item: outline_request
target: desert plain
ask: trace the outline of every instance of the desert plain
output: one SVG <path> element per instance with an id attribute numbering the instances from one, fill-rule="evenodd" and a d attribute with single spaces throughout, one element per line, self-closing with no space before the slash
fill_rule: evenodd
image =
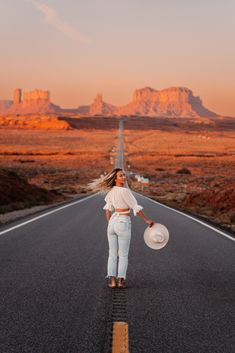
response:
<path id="1" fill-rule="evenodd" d="M 130 173 L 129 182 L 131 188 L 160 202 L 206 219 L 233 232 L 235 231 L 235 119 L 231 118 L 200 119 L 137 117 L 127 117 L 123 116 L 124 128 L 123 134 L 125 153 L 125 169 Z M 41 123 L 44 118 L 49 122 L 51 118 L 41 116 L 37 117 L 39 124 L 2 124 L 0 131 L 0 175 L 1 185 L 0 210 L 2 214 L 40 204 L 51 204 L 91 192 L 88 186 L 89 182 L 112 169 L 114 165 L 119 117 L 84 117 L 73 115 L 52 117 L 57 121 L 57 125 Z M 144 184 L 137 181 L 135 175 L 141 175 L 149 179 L 149 183 Z"/>

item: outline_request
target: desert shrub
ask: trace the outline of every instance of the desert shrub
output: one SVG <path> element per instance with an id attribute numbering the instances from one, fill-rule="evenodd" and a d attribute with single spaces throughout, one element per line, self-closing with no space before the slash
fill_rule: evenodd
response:
<path id="1" fill-rule="evenodd" d="M 230 222 L 233 224 L 235 224 L 235 213 L 234 213 L 230 215 Z"/>
<path id="2" fill-rule="evenodd" d="M 17 172 L 13 170 L 7 169 L 9 170 L 3 169 L 3 171 L 8 173 L 8 176 L 12 177 L 10 176 L 14 177 L 19 178 L 19 176 Z"/>
<path id="3" fill-rule="evenodd" d="M 2 214 L 13 211 L 14 210 L 14 206 L 10 205 L 0 205 L 0 214 Z"/>
<path id="4" fill-rule="evenodd" d="M 19 162 L 22 163 L 33 163 L 36 161 L 34 160 L 25 160 L 19 159 Z"/>
<path id="5" fill-rule="evenodd" d="M 208 209 L 204 209 L 203 212 L 204 214 L 210 217 L 211 215 L 211 217 L 216 215 L 214 214 L 216 213 L 214 209 L 212 208 L 206 208 Z"/>
<path id="6" fill-rule="evenodd" d="M 180 169 L 175 173 L 180 174 L 191 174 L 191 171 L 187 168 L 182 168 Z"/>

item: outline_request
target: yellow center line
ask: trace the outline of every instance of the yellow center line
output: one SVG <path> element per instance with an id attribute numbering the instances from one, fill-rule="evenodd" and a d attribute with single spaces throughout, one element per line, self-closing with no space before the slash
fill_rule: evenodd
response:
<path id="1" fill-rule="evenodd" d="M 114 322 L 113 325 L 112 347 L 112 353 L 129 353 L 129 342 L 128 329 L 128 325 L 126 322 L 122 322 L 118 321 L 120 322 Z"/>

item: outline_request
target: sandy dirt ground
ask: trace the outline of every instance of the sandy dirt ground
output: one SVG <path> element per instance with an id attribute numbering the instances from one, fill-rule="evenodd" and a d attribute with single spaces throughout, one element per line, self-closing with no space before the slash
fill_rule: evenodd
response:
<path id="1" fill-rule="evenodd" d="M 138 183 L 133 176 L 131 184 L 134 189 L 154 198 L 159 201 L 174 207 L 200 215 L 212 220 L 232 230 L 235 230 L 235 131 L 229 131 L 204 130 L 163 131 L 159 129 L 139 130 L 125 130 L 125 141 L 126 169 L 143 176 L 149 178 L 149 184 Z"/>
<path id="2" fill-rule="evenodd" d="M 6 168 L 16 171 L 21 175 L 26 176 L 29 182 L 48 189 L 56 189 L 66 193 L 77 193 L 81 192 L 92 178 L 98 177 L 105 171 L 110 168 L 110 153 L 116 142 L 116 130 L 105 131 L 96 129 L 64 131 L 18 130 L 6 130 L 0 129 L 0 166 Z"/>

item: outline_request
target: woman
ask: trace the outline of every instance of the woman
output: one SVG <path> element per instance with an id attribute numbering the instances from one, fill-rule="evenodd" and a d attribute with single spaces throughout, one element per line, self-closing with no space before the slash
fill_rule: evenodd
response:
<path id="1" fill-rule="evenodd" d="M 147 217 L 142 211 L 143 207 L 137 204 L 137 202 L 130 189 L 124 187 L 126 180 L 125 172 L 120 168 L 116 168 L 105 176 L 99 184 L 101 189 L 105 190 L 109 190 L 105 198 L 106 204 L 103 209 L 106 209 L 106 216 L 108 223 L 107 233 L 109 246 L 109 254 L 107 268 L 107 274 L 106 278 L 110 278 L 108 285 L 109 288 L 124 288 L 128 263 L 128 256 L 131 237 L 131 230 L 130 209 L 132 209 L 135 216 L 137 215 L 141 218 L 151 227 L 155 223 Z M 117 263 L 117 258 L 119 257 L 118 266 Z M 112 211 L 116 211 L 112 215 L 111 214 Z"/>

